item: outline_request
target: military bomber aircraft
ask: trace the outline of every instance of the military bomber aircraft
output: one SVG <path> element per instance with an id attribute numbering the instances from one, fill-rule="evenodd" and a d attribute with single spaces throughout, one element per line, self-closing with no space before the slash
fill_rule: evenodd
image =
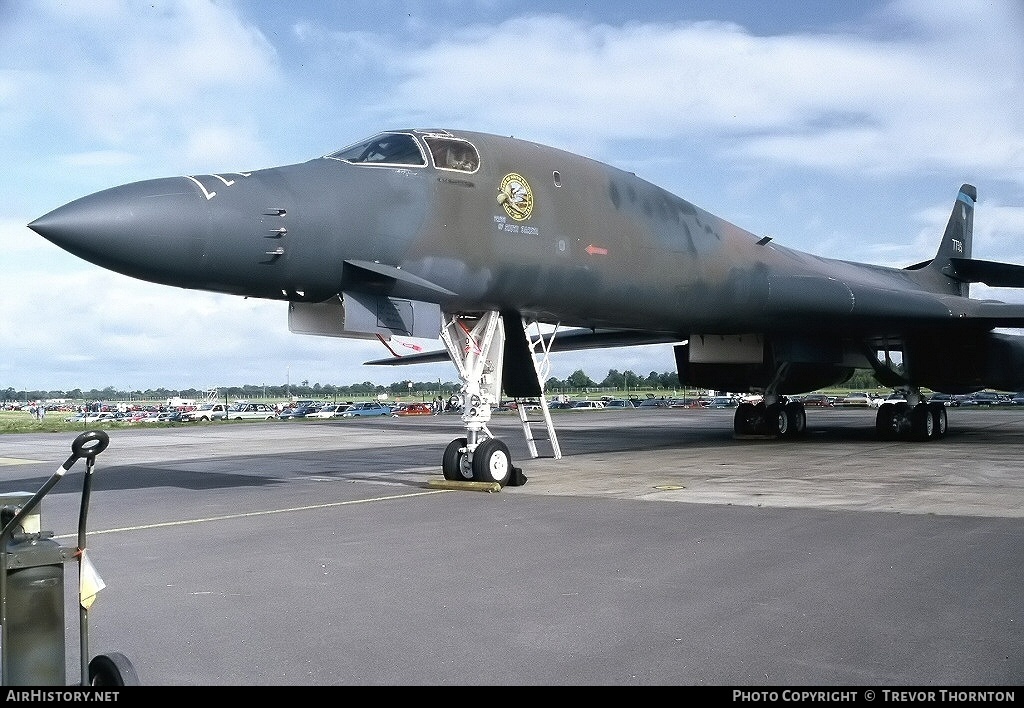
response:
<path id="1" fill-rule="evenodd" d="M 793 395 L 844 382 L 858 368 L 872 368 L 879 382 L 907 393 L 905 402 L 879 406 L 876 430 L 882 438 L 931 440 L 946 434 L 947 410 L 923 401 L 922 388 L 954 394 L 987 389 L 1024 390 L 1024 337 L 998 330 L 1024 327 L 1024 306 L 969 297 L 970 282 L 1024 288 L 1024 266 L 972 259 L 972 233 L 977 191 L 970 183 L 960 187 L 933 259 L 903 268 L 863 264 L 804 253 L 752 234 L 626 171 L 577 155 L 522 139 L 459 130 L 406 129 L 387 131 L 307 162 L 244 172 L 187 175 L 135 182 L 83 197 L 32 221 L 29 228 L 66 250 L 101 267 L 160 284 L 285 301 L 292 332 L 341 337 L 440 337 L 463 382 L 459 398 L 466 435 L 453 440 L 441 456 L 444 478 L 516 485 L 525 481 L 505 446 L 486 426 L 502 395 L 540 400 L 556 458 L 560 454 L 543 393 L 552 351 L 672 342 L 681 385 L 761 395 L 736 407 L 733 426 L 736 436 L 795 437 L 806 431 L 806 411 Z M 437 360 L 436 351 L 369 362 L 403 364 Z M 525 406 L 519 406 L 532 456 L 538 456 Z"/>

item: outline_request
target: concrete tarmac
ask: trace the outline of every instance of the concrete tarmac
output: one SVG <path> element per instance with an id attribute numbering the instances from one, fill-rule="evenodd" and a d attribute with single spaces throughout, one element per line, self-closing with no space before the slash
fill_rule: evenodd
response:
<path id="1" fill-rule="evenodd" d="M 110 446 L 97 457 L 88 521 L 88 555 L 106 584 L 89 613 L 89 654 L 123 652 L 145 686 L 468 685 L 1011 687 L 1024 684 L 1024 409 L 950 410 L 949 434 L 934 443 L 879 442 L 873 434 L 873 411 L 808 409 L 808 436 L 798 441 L 735 440 L 731 431 L 732 410 L 553 411 L 563 458 L 555 460 L 544 442 L 532 460 L 515 414 L 496 414 L 489 429 L 506 442 L 528 482 L 493 493 L 436 489 L 442 450 L 462 432 L 459 416 L 203 424 L 162 429 L 110 429 Z M 35 492 L 67 457 L 74 434 L 0 435 L 0 492 Z M 74 546 L 85 462 L 80 460 L 42 502 L 42 529 L 55 531 L 61 544 Z M 66 565 L 68 684 L 79 681 L 77 565 Z"/>

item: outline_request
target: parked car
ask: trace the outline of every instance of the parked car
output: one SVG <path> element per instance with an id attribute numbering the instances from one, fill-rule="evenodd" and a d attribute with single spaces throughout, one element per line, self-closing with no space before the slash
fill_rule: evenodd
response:
<path id="1" fill-rule="evenodd" d="M 812 394 L 805 394 L 799 401 L 806 407 L 834 407 L 834 401 L 832 397 L 824 394 Z"/>
<path id="2" fill-rule="evenodd" d="M 624 399 L 611 399 L 606 401 L 604 407 L 611 409 L 626 409 L 631 410 L 635 408 L 634 404 L 630 400 Z"/>
<path id="3" fill-rule="evenodd" d="M 167 421 L 169 414 L 164 412 L 148 412 L 138 420 L 142 423 L 162 423 Z"/>
<path id="4" fill-rule="evenodd" d="M 324 406 L 319 410 L 308 414 L 304 417 L 311 418 L 327 419 L 341 417 L 342 414 L 351 407 L 351 404 L 329 404 Z"/>
<path id="5" fill-rule="evenodd" d="M 879 408 L 882 404 L 887 403 L 894 404 L 907 402 L 906 395 L 901 392 L 895 391 L 883 399 L 877 397 L 873 397 L 870 404 L 874 408 Z"/>
<path id="6" fill-rule="evenodd" d="M 341 417 L 345 418 L 369 416 L 390 416 L 393 410 L 392 406 L 376 401 L 367 401 L 353 404 L 351 408 L 342 413 Z"/>
<path id="7" fill-rule="evenodd" d="M 1013 405 L 1024 405 L 1024 392 L 1015 392 L 1010 395 L 1010 403 Z"/>
<path id="8" fill-rule="evenodd" d="M 112 422 L 116 419 L 116 415 L 112 412 L 105 411 L 103 412 L 82 412 L 70 417 L 64 418 L 64 422 L 80 423 L 88 423 L 100 421 L 107 422 Z"/>
<path id="9" fill-rule="evenodd" d="M 960 401 L 960 406 L 995 406 L 1010 405 L 1010 398 L 1002 394 L 993 391 L 981 390 Z"/>
<path id="10" fill-rule="evenodd" d="M 227 409 L 224 403 L 204 403 L 194 409 L 182 413 L 179 419 L 183 422 L 193 422 L 202 421 L 206 422 L 225 419 L 227 414 Z"/>
<path id="11" fill-rule="evenodd" d="M 864 407 L 868 408 L 873 407 L 874 396 L 866 392 L 851 392 L 839 401 L 839 405 L 845 407 Z"/>
<path id="12" fill-rule="evenodd" d="M 575 402 L 570 410 L 598 410 L 602 409 L 606 406 L 603 401 L 584 400 Z"/>
<path id="13" fill-rule="evenodd" d="M 642 409 L 659 408 L 670 408 L 670 404 L 668 400 L 664 398 L 649 398 L 641 401 L 638 408 Z"/>
<path id="14" fill-rule="evenodd" d="M 254 403 L 238 402 L 228 410 L 227 417 L 231 420 L 267 420 L 277 418 L 277 411 L 270 405 L 263 403 Z"/>
<path id="15" fill-rule="evenodd" d="M 931 402 L 941 403 L 945 406 L 958 406 L 959 402 L 956 397 L 950 394 L 940 393 L 933 393 L 928 400 Z"/>
<path id="16" fill-rule="evenodd" d="M 434 415 L 434 409 L 430 404 L 424 403 L 410 403 L 398 407 L 393 411 L 391 415 L 396 417 L 413 416 Z"/>
<path id="17" fill-rule="evenodd" d="M 320 410 L 320 406 L 311 403 L 311 404 L 297 406 L 293 408 L 285 409 L 280 412 L 278 416 L 280 419 L 285 420 L 304 418 Z"/>
<path id="18" fill-rule="evenodd" d="M 714 409 L 736 408 L 738 404 L 735 398 L 728 396 L 715 396 L 707 406 L 707 408 Z"/>

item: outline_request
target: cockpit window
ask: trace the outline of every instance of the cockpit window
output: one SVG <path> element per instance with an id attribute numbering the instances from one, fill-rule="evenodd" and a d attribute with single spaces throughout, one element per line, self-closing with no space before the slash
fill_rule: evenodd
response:
<path id="1" fill-rule="evenodd" d="M 411 135 L 400 133 L 384 133 L 357 144 L 330 154 L 326 157 L 358 164 L 394 164 L 422 166 L 426 164 L 425 158 L 417 142 Z"/>
<path id="2" fill-rule="evenodd" d="M 446 137 L 429 136 L 423 137 L 428 147 L 436 168 L 456 170 L 469 173 L 475 172 L 479 167 L 480 162 L 479 155 L 474 146 L 468 142 Z"/>

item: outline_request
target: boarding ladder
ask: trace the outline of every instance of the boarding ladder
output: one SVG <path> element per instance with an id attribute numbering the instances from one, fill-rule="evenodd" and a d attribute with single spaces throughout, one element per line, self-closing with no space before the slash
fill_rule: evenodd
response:
<path id="1" fill-rule="evenodd" d="M 557 325 L 546 341 L 537 322 L 532 323 L 536 334 L 531 333 L 531 324 L 524 319 L 523 325 L 531 352 L 535 370 L 540 387 L 539 406 L 543 418 L 554 459 L 561 459 L 561 454 L 544 389 L 545 383 L 550 373 L 551 365 L 549 355 L 550 349 L 558 330 Z M 516 406 L 530 453 L 533 458 L 539 457 L 536 441 L 545 439 L 535 437 L 532 425 L 527 408 L 527 399 L 516 399 Z"/>

